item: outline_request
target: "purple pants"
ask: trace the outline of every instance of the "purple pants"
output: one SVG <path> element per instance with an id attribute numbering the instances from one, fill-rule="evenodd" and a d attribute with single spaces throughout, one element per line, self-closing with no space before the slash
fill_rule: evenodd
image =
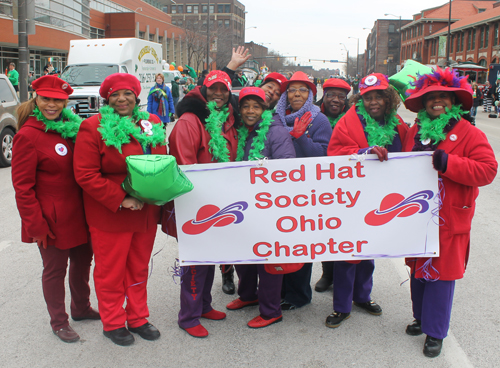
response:
<path id="1" fill-rule="evenodd" d="M 90 243 L 64 250 L 56 248 L 55 246 L 49 246 L 45 249 L 39 247 L 43 263 L 42 285 L 44 297 L 46 302 L 51 321 L 50 322 L 53 330 L 58 330 L 69 325 L 68 318 L 65 307 L 65 286 L 64 282 L 68 265 L 68 257 L 70 261 L 69 274 L 69 284 L 71 295 L 71 302 L 70 309 L 72 315 L 77 317 L 85 315 L 90 310 L 90 288 L 89 284 L 90 270 L 93 254 Z"/>
<path id="2" fill-rule="evenodd" d="M 178 323 L 181 328 L 189 328 L 194 327 L 200 324 L 199 320 L 202 314 L 208 313 L 213 309 L 211 306 L 212 299 L 211 290 L 214 278 L 215 266 L 211 265 L 199 265 L 195 266 L 183 266 L 183 274 L 181 278 L 180 307 L 178 318 Z"/>
<path id="3" fill-rule="evenodd" d="M 371 300 L 370 296 L 373 285 L 374 260 L 364 260 L 357 264 L 353 264 L 343 261 L 336 262 L 333 273 L 333 308 L 336 312 L 345 313 L 350 313 L 352 308 L 352 302 L 364 303 Z"/>
<path id="4" fill-rule="evenodd" d="M 238 291 L 238 295 L 242 301 L 248 301 L 259 300 L 259 312 L 262 317 L 268 319 L 278 317 L 282 315 L 280 304 L 281 298 L 281 288 L 283 275 L 271 274 L 265 271 L 265 265 L 250 264 L 252 265 L 236 265 L 235 268 L 239 278 Z"/>
<path id="5" fill-rule="evenodd" d="M 416 279 L 412 273 L 411 280 L 411 292 L 413 315 L 414 318 L 421 321 L 422 331 L 427 335 L 438 339 L 442 339 L 446 337 L 449 329 L 454 292 L 455 285 L 455 281 L 427 281 L 423 279 Z"/>

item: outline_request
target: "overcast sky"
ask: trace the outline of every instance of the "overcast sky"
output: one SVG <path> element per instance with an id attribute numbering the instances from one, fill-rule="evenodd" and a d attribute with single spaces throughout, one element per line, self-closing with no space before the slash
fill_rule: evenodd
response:
<path id="1" fill-rule="evenodd" d="M 420 0 L 416 1 L 398 0 L 287 0 L 239 0 L 246 6 L 246 42 L 254 41 L 285 55 L 297 56 L 297 63 L 304 65 L 312 65 L 317 69 L 324 67 L 337 68 L 344 64 L 321 63 L 309 63 L 308 59 L 346 60 L 346 54 L 340 43 L 344 43 L 349 50 L 350 56 L 356 56 L 357 40 L 348 38 L 349 36 L 359 38 L 359 52 L 363 53 L 366 47 L 366 39 L 377 19 L 399 19 L 400 14 L 405 19 L 410 19 L 422 10 L 446 4 L 447 0 Z M 396 15 L 384 17 L 384 13 L 390 13 Z M 459 2 L 454 2 L 454 6 L 458 6 Z"/>

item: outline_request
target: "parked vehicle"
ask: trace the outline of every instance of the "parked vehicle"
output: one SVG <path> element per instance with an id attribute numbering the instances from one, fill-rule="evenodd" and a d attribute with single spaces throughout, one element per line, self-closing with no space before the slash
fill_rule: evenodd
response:
<path id="1" fill-rule="evenodd" d="M 168 86 L 170 90 L 172 89 L 172 85 L 171 84 L 175 77 L 179 77 L 180 78 L 178 82 L 180 85 L 184 85 L 186 82 L 183 76 L 180 71 L 176 70 L 165 70 L 165 68 L 162 72 L 164 76 L 165 80 L 165 84 Z M 184 93 L 182 88 L 179 88 L 179 101 L 181 101 L 185 94 Z"/>
<path id="2" fill-rule="evenodd" d="M 162 54 L 162 45 L 136 38 L 114 38 L 112 39 L 84 40 L 71 40 L 68 58 L 68 64 L 61 74 L 61 78 L 68 82 L 75 91 L 69 98 L 71 102 L 76 101 L 75 110 L 84 118 L 97 114 L 104 101 L 99 95 L 99 88 L 104 79 L 112 73 L 126 73 L 134 75 L 140 80 L 142 90 L 139 96 L 141 108 L 145 109 L 150 88 L 155 84 L 155 74 L 162 72 L 161 58 Z"/>
<path id="3" fill-rule="evenodd" d="M 17 107 L 20 103 L 17 94 L 7 76 L 3 74 L 0 74 L 0 139 L 2 150 L 0 157 L 0 167 L 6 167 L 11 165 L 12 153 L 12 146 L 13 138 L 16 132 L 17 122 L 17 118 L 16 111 Z"/>

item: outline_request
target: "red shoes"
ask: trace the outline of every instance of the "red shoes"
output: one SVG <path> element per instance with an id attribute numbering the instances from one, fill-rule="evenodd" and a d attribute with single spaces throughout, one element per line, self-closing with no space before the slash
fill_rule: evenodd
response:
<path id="1" fill-rule="evenodd" d="M 263 318 L 259 315 L 251 320 L 247 325 L 251 328 L 261 328 L 266 327 L 272 324 L 277 323 L 282 321 L 282 316 L 277 317 L 269 319 L 265 319 Z"/>
<path id="2" fill-rule="evenodd" d="M 209 334 L 207 330 L 200 324 L 199 325 L 189 328 L 183 328 L 188 334 L 194 337 L 199 338 L 204 338 L 208 336 Z"/>
<path id="3" fill-rule="evenodd" d="M 230 310 L 236 310 L 241 309 L 248 306 L 258 305 L 258 299 L 257 299 L 253 301 L 243 301 L 239 298 L 236 299 L 227 304 L 226 308 Z"/>
<path id="4" fill-rule="evenodd" d="M 204 318 L 212 320 L 222 320 L 226 318 L 226 314 L 223 312 L 218 311 L 214 309 L 213 309 L 209 312 L 201 315 L 202 318 Z"/>

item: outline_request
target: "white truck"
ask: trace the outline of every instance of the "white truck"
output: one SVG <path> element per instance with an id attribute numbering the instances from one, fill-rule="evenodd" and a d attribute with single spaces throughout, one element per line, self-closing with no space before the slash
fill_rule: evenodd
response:
<path id="1" fill-rule="evenodd" d="M 139 96 L 141 109 L 145 109 L 150 88 L 155 84 L 155 75 L 162 72 L 162 45 L 136 38 L 114 38 L 109 39 L 74 40 L 70 41 L 70 47 L 68 59 L 68 64 L 61 74 L 61 78 L 69 83 L 74 90 L 73 94 L 69 97 L 70 103 L 81 117 L 85 118 L 97 114 L 104 101 L 99 95 L 99 88 L 104 79 L 112 73 L 127 73 L 136 76 L 140 81 L 142 90 Z"/>

